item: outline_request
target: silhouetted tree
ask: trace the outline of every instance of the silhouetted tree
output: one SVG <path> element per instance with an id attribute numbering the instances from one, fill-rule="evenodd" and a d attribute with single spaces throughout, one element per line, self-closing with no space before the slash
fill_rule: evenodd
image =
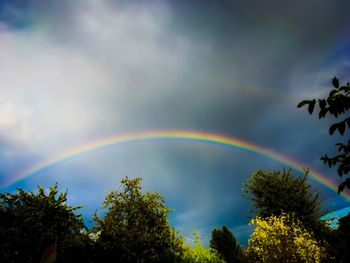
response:
<path id="1" fill-rule="evenodd" d="M 254 213 L 259 216 L 264 218 L 273 215 L 279 215 L 283 213 L 293 213 L 297 219 L 301 221 L 307 229 L 312 231 L 318 236 L 322 235 L 327 224 L 319 219 L 324 214 L 322 211 L 322 204 L 319 195 L 316 191 L 310 189 L 310 186 L 307 182 L 307 172 L 304 177 L 292 177 L 291 170 L 275 171 L 264 171 L 258 170 L 249 177 L 247 181 L 243 185 L 243 196 L 251 200 L 256 209 Z"/>
<path id="2" fill-rule="evenodd" d="M 326 99 L 320 99 L 304 100 L 297 105 L 298 108 L 308 105 L 308 111 L 311 115 L 314 110 L 316 103 L 319 107 L 319 119 L 325 118 L 328 114 L 336 118 L 342 116 L 347 113 L 350 108 L 350 85 L 349 81 L 346 85 L 341 86 L 338 79 L 335 76 L 332 81 L 333 87 Z M 336 145 L 338 149 L 339 154 L 333 157 L 329 157 L 325 155 L 320 159 L 330 167 L 338 165 L 337 172 L 341 178 L 344 174 L 348 174 L 350 170 L 350 139 L 345 143 L 337 143 Z M 345 117 L 342 121 L 335 123 L 329 127 L 329 134 L 332 135 L 337 130 L 342 136 L 346 132 L 346 127 L 350 128 L 350 117 Z M 347 178 L 339 185 L 338 192 L 339 193 L 343 191 L 346 186 L 350 189 L 350 178 Z"/>
<path id="3" fill-rule="evenodd" d="M 56 238 L 59 251 L 57 258 L 63 257 L 68 258 L 68 254 L 64 254 L 68 251 L 68 244 L 71 244 L 74 239 L 80 236 L 81 231 L 84 227 L 81 216 L 73 212 L 81 207 L 72 207 L 66 204 L 67 197 L 67 192 L 58 193 L 57 184 L 49 188 L 47 195 L 42 187 L 38 187 L 38 193 L 26 192 L 22 189 L 18 188 L 16 193 L 0 193 L 0 262 L 39 262 L 42 255 L 46 247 L 54 243 Z"/>
<path id="4" fill-rule="evenodd" d="M 350 212 L 348 215 L 343 217 L 339 219 L 338 223 L 338 227 L 335 232 L 335 237 L 333 245 L 336 251 L 337 261 L 337 262 L 344 263 L 349 262 L 350 256 Z"/>
<path id="5" fill-rule="evenodd" d="M 227 263 L 240 262 L 244 262 L 244 254 L 243 250 L 230 230 L 225 226 L 223 226 L 222 229 L 213 229 L 210 242 L 210 247 L 218 252 Z"/>

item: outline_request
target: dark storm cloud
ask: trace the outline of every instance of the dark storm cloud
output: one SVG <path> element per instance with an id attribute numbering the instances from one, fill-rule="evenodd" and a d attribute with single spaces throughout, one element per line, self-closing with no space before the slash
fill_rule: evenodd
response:
<path id="1" fill-rule="evenodd" d="M 259 78 L 268 86 L 276 87 L 284 84 L 285 77 L 294 66 L 299 63 L 319 63 L 322 56 L 327 56 L 332 48 L 349 33 L 349 19 L 346 14 L 350 7 L 350 3 L 346 1 L 295 1 L 291 2 L 275 1 L 201 1 L 199 5 L 198 1 L 169 1 L 173 8 L 176 19 L 173 26 L 180 31 L 189 32 L 193 38 L 200 42 L 211 42 L 222 62 L 233 63 L 237 59 L 240 63 L 241 74 L 247 79 L 252 78 L 259 72 Z"/>

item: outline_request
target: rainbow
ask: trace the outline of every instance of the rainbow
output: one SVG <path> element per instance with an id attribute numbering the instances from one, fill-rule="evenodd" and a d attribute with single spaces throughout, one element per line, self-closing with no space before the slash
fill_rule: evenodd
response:
<path id="1" fill-rule="evenodd" d="M 132 133 L 121 135 L 115 135 L 96 139 L 96 140 L 80 146 L 74 147 L 40 162 L 31 167 L 27 168 L 12 176 L 12 181 L 9 180 L 5 182 L 5 185 L 9 185 L 49 168 L 60 162 L 67 160 L 79 155 L 104 147 L 123 143 L 153 140 L 162 140 L 166 139 L 177 140 L 185 140 L 198 142 L 211 143 L 240 149 L 252 152 L 263 156 L 287 165 L 303 173 L 305 165 L 281 154 L 273 150 L 235 138 L 213 133 L 198 131 L 166 130 L 161 131 L 155 131 Z M 309 176 L 319 183 L 336 192 L 338 188 L 337 184 L 332 181 L 323 175 L 312 169 L 309 169 Z M 350 201 L 350 193 L 345 193 L 341 195 Z"/>

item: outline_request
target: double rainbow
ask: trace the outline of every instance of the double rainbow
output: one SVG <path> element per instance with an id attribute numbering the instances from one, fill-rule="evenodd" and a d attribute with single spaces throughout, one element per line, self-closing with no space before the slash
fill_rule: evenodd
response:
<path id="1" fill-rule="evenodd" d="M 213 133 L 198 131 L 167 130 L 163 131 L 152 131 L 126 134 L 100 138 L 96 140 L 67 150 L 42 161 L 27 169 L 23 170 L 16 174 L 9 180 L 5 182 L 5 185 L 9 185 L 19 180 L 26 178 L 52 166 L 60 162 L 70 159 L 74 157 L 103 147 L 124 143 L 133 142 L 153 140 L 181 140 L 197 142 L 211 143 L 244 150 L 258 154 L 287 165 L 290 167 L 302 172 L 305 166 L 301 163 L 272 150 L 255 144 L 232 137 L 225 136 Z M 319 183 L 336 192 L 338 188 L 336 183 L 323 175 L 310 168 L 309 173 L 310 177 Z M 350 193 L 345 193 L 341 195 L 350 201 Z"/>

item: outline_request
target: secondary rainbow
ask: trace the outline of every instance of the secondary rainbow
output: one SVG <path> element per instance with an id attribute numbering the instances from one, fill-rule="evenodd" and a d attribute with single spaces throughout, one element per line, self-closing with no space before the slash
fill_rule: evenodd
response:
<path id="1" fill-rule="evenodd" d="M 305 165 L 299 162 L 270 149 L 242 140 L 232 137 L 225 136 L 218 134 L 200 131 L 165 130 L 160 131 L 152 131 L 131 133 L 100 138 L 93 141 L 67 150 L 61 153 L 55 155 L 38 163 L 33 166 L 21 171 L 5 182 L 5 185 L 9 185 L 17 181 L 28 177 L 46 169 L 58 163 L 72 158 L 76 156 L 104 147 L 123 143 L 153 140 L 182 140 L 195 141 L 207 143 L 211 143 L 240 149 L 256 153 L 287 165 L 290 167 L 302 172 Z M 336 192 L 338 188 L 336 183 L 313 169 L 309 169 L 309 173 L 310 177 L 319 183 Z M 350 202 L 350 194 L 345 192 L 342 196 Z"/>

